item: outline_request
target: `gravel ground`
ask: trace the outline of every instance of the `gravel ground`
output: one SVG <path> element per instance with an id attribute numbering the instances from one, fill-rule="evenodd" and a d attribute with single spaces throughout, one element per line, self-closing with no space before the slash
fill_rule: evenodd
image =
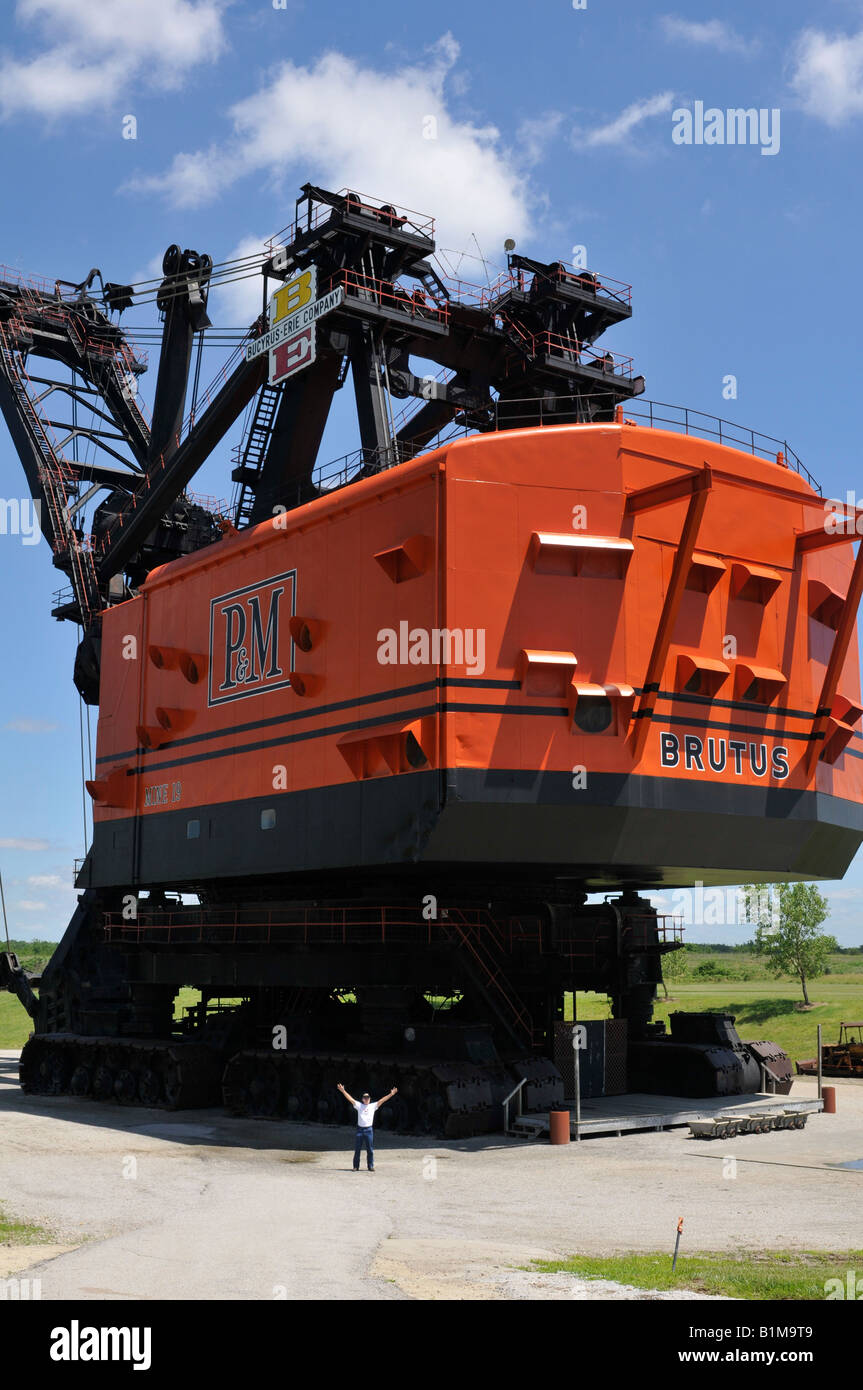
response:
<path id="1" fill-rule="evenodd" d="M 23 1095 L 17 1087 L 17 1053 L 0 1051 L 0 1199 L 9 1215 L 47 1227 L 56 1248 L 31 1250 L 44 1299 L 206 1298 L 211 1299 L 638 1299 L 670 1296 L 521 1269 L 535 1258 L 672 1248 L 678 1216 L 686 1218 L 682 1252 L 782 1248 L 863 1249 L 863 1170 L 838 1166 L 863 1159 L 863 1082 L 837 1082 L 838 1115 L 812 1115 L 805 1129 L 715 1142 L 692 1140 L 686 1129 L 592 1139 L 560 1148 L 500 1137 L 435 1143 L 380 1133 L 376 1173 L 351 1172 L 351 1129 L 238 1120 L 216 1111 L 163 1112 Z M 0 1249 L 0 1276 L 21 1268 L 21 1249 Z M 797 1081 L 794 1097 L 814 1095 L 814 1082 Z"/>

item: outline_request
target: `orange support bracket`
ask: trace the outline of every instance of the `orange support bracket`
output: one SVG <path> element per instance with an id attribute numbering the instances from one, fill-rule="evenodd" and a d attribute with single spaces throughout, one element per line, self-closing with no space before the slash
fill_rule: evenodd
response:
<path id="1" fill-rule="evenodd" d="M 703 481 L 704 473 L 710 474 L 707 464 L 703 472 L 696 471 L 672 480 L 643 488 L 629 494 L 625 500 L 624 515 L 631 515 L 641 511 L 667 505 L 686 497 L 690 497 L 704 486 Z"/>
<path id="2" fill-rule="evenodd" d="M 795 556 L 835 544 L 856 542 L 862 534 L 856 529 L 863 515 L 863 509 L 851 508 L 837 515 L 843 524 L 843 531 L 830 531 L 826 530 L 826 522 L 817 528 L 797 534 L 795 544 Z"/>
<path id="3" fill-rule="evenodd" d="M 857 612 L 863 592 L 863 542 L 856 555 L 851 581 L 836 631 L 815 714 L 810 744 L 806 757 L 806 767 L 807 777 L 811 774 L 818 757 L 819 743 L 823 743 L 824 734 L 831 714 L 839 679 L 856 622 Z"/>
<path id="4" fill-rule="evenodd" d="M 674 497 L 667 496 L 665 484 L 630 495 L 637 503 L 631 510 L 641 510 L 638 500 L 651 492 L 657 500 L 644 504 L 659 506 L 689 494 L 689 503 L 648 665 L 639 707 L 634 712 L 631 732 L 633 757 L 636 761 L 640 756 L 654 710 L 655 696 L 659 688 L 694 551 L 708 495 L 712 487 L 712 472 L 706 463 L 701 473 L 670 485 L 680 488 L 686 483 L 686 490 L 679 490 Z"/>

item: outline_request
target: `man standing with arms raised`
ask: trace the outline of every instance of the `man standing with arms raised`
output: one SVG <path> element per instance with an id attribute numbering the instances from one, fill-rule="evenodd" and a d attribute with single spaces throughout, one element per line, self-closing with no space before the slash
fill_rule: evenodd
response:
<path id="1" fill-rule="evenodd" d="M 393 1087 L 389 1093 L 376 1102 L 371 1102 L 369 1093 L 364 1093 L 359 1102 L 348 1094 L 341 1082 L 337 1087 L 357 1112 L 357 1129 L 353 1165 L 354 1171 L 359 1171 L 362 1148 L 366 1147 L 368 1171 L 374 1172 L 374 1147 L 373 1130 L 374 1116 L 377 1110 L 397 1093 L 397 1088 Z"/>

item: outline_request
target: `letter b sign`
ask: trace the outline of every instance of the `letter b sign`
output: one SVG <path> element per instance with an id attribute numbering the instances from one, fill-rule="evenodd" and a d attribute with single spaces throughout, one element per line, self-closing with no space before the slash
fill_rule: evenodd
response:
<path id="1" fill-rule="evenodd" d="M 271 318 L 272 325 L 294 313 L 308 303 L 313 297 L 314 291 L 312 271 L 307 270 L 280 288 L 273 297 L 274 301 L 274 311 Z"/>

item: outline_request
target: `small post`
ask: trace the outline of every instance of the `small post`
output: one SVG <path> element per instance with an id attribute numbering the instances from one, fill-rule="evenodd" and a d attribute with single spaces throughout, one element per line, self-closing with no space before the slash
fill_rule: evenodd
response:
<path id="1" fill-rule="evenodd" d="M 684 1218 L 682 1217 L 678 1220 L 672 1267 L 672 1274 L 675 1271 L 679 1248 L 684 1222 Z"/>
<path id="2" fill-rule="evenodd" d="M 818 1099 L 821 1100 L 823 1095 L 822 1076 L 822 1023 L 817 1024 L 817 1091 Z"/>

